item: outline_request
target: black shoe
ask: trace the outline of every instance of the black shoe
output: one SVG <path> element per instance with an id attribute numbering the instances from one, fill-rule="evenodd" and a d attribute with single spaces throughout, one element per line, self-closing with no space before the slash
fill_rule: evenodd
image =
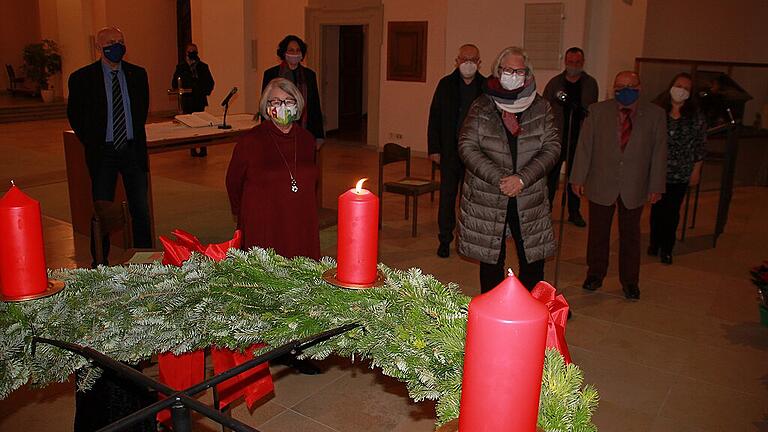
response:
<path id="1" fill-rule="evenodd" d="M 569 308 L 567 319 L 568 320 L 570 320 L 572 317 L 572 312 Z"/>
<path id="2" fill-rule="evenodd" d="M 580 213 L 577 213 L 573 215 L 570 215 L 568 221 L 576 226 L 582 228 L 587 226 L 586 221 L 585 221 Z"/>
<path id="3" fill-rule="evenodd" d="M 640 296 L 640 292 L 638 284 L 628 284 L 621 287 L 623 291 L 626 299 L 631 300 L 639 300 Z"/>
<path id="4" fill-rule="evenodd" d="M 596 277 L 588 276 L 584 282 L 583 285 L 583 289 L 591 291 L 595 291 L 596 290 L 602 286 L 602 279 Z"/>
<path id="5" fill-rule="evenodd" d="M 450 243 L 447 243 L 441 242 L 437 250 L 437 256 L 438 256 L 442 258 L 448 258 L 450 255 Z"/>
<path id="6" fill-rule="evenodd" d="M 671 265 L 672 263 L 672 254 L 670 253 L 665 252 L 661 252 L 660 257 L 660 262 L 664 264 Z"/>
<path id="7" fill-rule="evenodd" d="M 658 247 L 654 245 L 649 245 L 648 249 L 647 250 L 647 255 L 652 256 L 658 256 L 659 252 L 659 247 Z"/>
<path id="8" fill-rule="evenodd" d="M 201 147 L 199 151 L 199 157 L 206 157 L 207 155 L 207 147 Z"/>

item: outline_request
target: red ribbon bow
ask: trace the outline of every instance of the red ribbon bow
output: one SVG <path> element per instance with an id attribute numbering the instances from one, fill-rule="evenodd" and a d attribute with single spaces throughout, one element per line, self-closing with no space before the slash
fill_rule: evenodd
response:
<path id="1" fill-rule="evenodd" d="M 536 299 L 543 303 L 547 307 L 549 314 L 546 344 L 547 348 L 554 347 L 561 353 L 566 363 L 572 363 L 565 337 L 565 330 L 568 318 L 569 306 L 565 298 L 562 294 L 558 294 L 555 288 L 547 282 L 541 281 L 532 290 L 531 295 Z"/>
<path id="2" fill-rule="evenodd" d="M 172 232 L 176 241 L 160 235 L 160 240 L 164 249 L 163 264 L 179 266 L 191 256 L 192 252 L 200 253 L 216 261 L 224 259 L 229 248 L 239 248 L 241 241 L 241 233 L 238 229 L 231 240 L 216 244 L 203 245 L 197 237 L 185 231 L 177 229 Z M 273 391 L 274 387 L 267 362 L 242 374 L 236 376 L 216 386 L 219 396 L 219 408 L 223 408 L 243 395 L 249 408 L 257 401 Z M 159 354 L 158 359 L 160 381 L 177 390 L 183 390 L 202 381 L 204 377 L 204 350 L 176 355 L 170 352 Z M 266 344 L 254 344 L 243 353 L 225 348 L 213 348 L 211 352 L 213 360 L 215 373 L 219 374 L 254 358 L 253 352 L 261 348 Z M 170 411 L 164 410 L 157 414 L 158 421 L 167 423 L 170 419 Z"/>

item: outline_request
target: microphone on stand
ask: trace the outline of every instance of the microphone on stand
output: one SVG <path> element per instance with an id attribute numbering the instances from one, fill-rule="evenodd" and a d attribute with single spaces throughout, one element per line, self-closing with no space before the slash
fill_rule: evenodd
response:
<path id="1" fill-rule="evenodd" d="M 230 99 L 237 93 L 238 89 L 237 87 L 233 87 L 229 93 L 222 102 L 221 105 L 225 107 L 222 124 L 217 127 L 220 129 L 231 129 L 232 126 L 226 124 L 226 118 L 228 110 Z"/>
<path id="2" fill-rule="evenodd" d="M 227 106 L 230 100 L 233 96 L 233 95 L 237 93 L 238 89 L 237 87 L 233 87 L 229 93 L 221 103 L 221 106 Z"/>
<path id="3" fill-rule="evenodd" d="M 578 103 L 569 99 L 568 93 L 564 90 L 560 90 L 555 94 L 555 98 L 563 105 L 568 105 L 573 109 L 577 110 L 586 117 L 589 113 L 589 111 Z"/>

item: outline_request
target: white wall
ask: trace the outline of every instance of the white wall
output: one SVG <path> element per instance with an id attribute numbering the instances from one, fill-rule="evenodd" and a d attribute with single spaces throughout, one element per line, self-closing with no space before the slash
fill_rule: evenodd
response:
<path id="1" fill-rule="evenodd" d="M 512 45 L 523 46 L 525 5 L 532 1 L 518 0 L 479 0 L 475 1 L 457 0 L 448 0 L 447 27 L 444 73 L 447 74 L 453 70 L 458 47 L 466 43 L 473 43 L 479 47 L 483 63 L 480 70 L 486 76 L 492 72 L 490 68 L 496 55 L 504 48 Z M 560 2 L 564 3 L 564 13 L 562 51 L 572 46 L 584 47 L 585 38 L 586 0 L 536 0 L 535 3 L 549 3 Z M 536 79 L 540 93 L 550 78 L 562 71 L 562 68 L 551 70 L 539 69 L 534 65 Z M 585 53 L 588 59 L 586 68 L 589 69 L 589 53 Z"/>
<path id="2" fill-rule="evenodd" d="M 126 46 L 126 61 L 133 63 L 145 68 L 148 75 L 150 95 L 150 112 L 176 111 L 178 102 L 167 94 L 177 60 L 176 27 L 176 2 L 149 0 L 133 0 L 129 1 L 111 0 L 106 1 L 106 8 L 101 9 L 98 3 L 105 0 L 94 1 L 94 6 L 92 10 L 94 27 L 90 34 L 95 34 L 102 26 L 117 26 L 124 34 Z M 101 10 L 105 16 L 99 16 Z"/>
<path id="3" fill-rule="evenodd" d="M 599 87 L 601 100 L 612 96 L 613 79 L 617 73 L 623 70 L 633 70 L 635 58 L 642 56 L 645 24 L 647 9 L 647 0 L 634 0 L 631 5 L 626 3 L 622 0 L 589 0 L 587 5 L 586 40 L 587 70 L 596 77 Z"/>
<path id="4" fill-rule="evenodd" d="M 386 0 L 384 4 L 384 39 L 381 55 L 381 72 L 382 76 L 380 104 L 380 124 L 378 145 L 382 146 L 388 142 L 394 142 L 411 147 L 413 151 L 425 154 L 427 150 L 426 133 L 429 105 L 435 88 L 438 82 L 445 74 L 445 49 L 447 0 L 427 0 L 420 2 L 405 0 Z M 428 26 L 426 83 L 418 82 L 386 81 L 387 59 L 387 25 L 388 21 L 428 21 Z M 399 134 L 403 138 L 395 138 Z"/>

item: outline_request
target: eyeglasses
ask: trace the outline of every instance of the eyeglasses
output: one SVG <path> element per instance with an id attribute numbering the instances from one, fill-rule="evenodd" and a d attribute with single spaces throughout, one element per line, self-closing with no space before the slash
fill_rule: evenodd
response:
<path id="1" fill-rule="evenodd" d="M 506 68 L 500 67 L 498 68 L 501 73 L 521 76 L 525 76 L 528 74 L 529 70 L 528 68 L 514 69 L 516 68 Z"/>
<path id="2" fill-rule="evenodd" d="M 273 108 L 277 108 L 284 104 L 287 108 L 292 108 L 297 106 L 297 101 L 294 99 L 288 99 L 284 100 L 278 99 L 271 99 L 267 102 L 269 106 Z"/>

